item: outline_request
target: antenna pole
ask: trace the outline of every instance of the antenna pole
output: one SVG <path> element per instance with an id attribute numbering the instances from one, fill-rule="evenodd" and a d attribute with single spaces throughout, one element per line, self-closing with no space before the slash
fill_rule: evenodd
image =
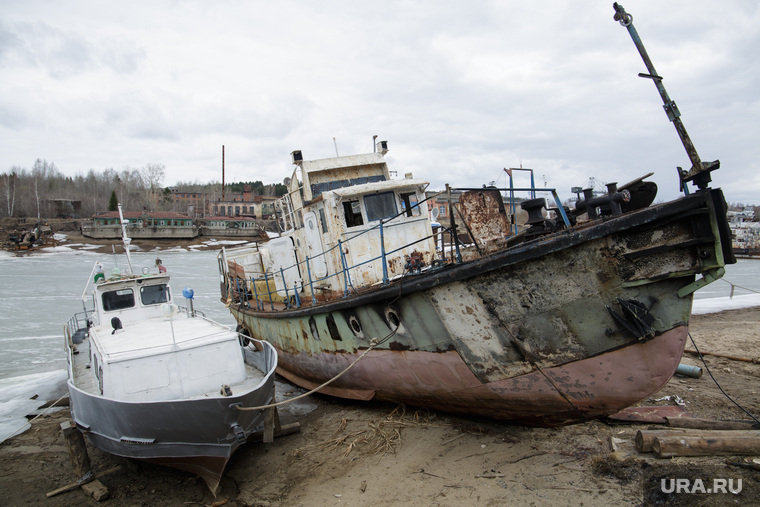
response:
<path id="1" fill-rule="evenodd" d="M 118 209 L 120 220 L 121 227 L 122 231 L 122 237 L 123 245 L 126 255 L 130 272 L 130 275 L 134 273 L 132 266 L 129 246 L 131 242 L 131 238 L 128 237 L 126 229 L 126 225 L 128 222 L 124 220 L 123 215 L 122 208 L 120 203 L 118 203 Z"/>
<path id="2" fill-rule="evenodd" d="M 700 189 L 704 189 L 711 180 L 709 172 L 720 167 L 720 161 L 702 162 L 680 118 L 680 113 L 674 101 L 670 99 L 662 82 L 663 78 L 658 75 L 648 54 L 632 22 L 633 17 L 625 11 L 622 5 L 616 2 L 612 5 L 615 11 L 614 19 L 627 29 L 648 70 L 648 74 L 638 73 L 639 77 L 651 79 L 654 83 L 663 101 L 663 106 L 669 120 L 673 123 L 692 164 L 692 168 L 688 172 L 678 169 L 682 182 L 693 181 Z"/>

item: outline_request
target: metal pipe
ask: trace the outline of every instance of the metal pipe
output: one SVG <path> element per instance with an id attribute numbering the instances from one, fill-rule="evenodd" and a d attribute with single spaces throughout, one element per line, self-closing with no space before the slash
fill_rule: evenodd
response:
<path id="1" fill-rule="evenodd" d="M 254 295 L 257 305 L 257 310 L 261 310 L 263 309 L 258 297 L 255 278 L 252 275 L 251 279 Z"/>
<path id="2" fill-rule="evenodd" d="M 381 218 L 379 226 L 380 238 L 381 253 L 381 257 L 383 276 L 383 284 L 386 285 L 389 283 L 388 279 L 388 275 L 386 259 L 386 254 L 384 240 L 384 234 L 383 221 Z"/>
<path id="3" fill-rule="evenodd" d="M 702 371 L 701 367 L 699 367 L 683 364 L 679 364 L 676 370 L 675 374 L 688 377 L 699 379 L 702 375 Z"/>
<path id="4" fill-rule="evenodd" d="M 312 306 L 316 306 L 317 303 L 316 300 L 314 293 L 313 281 L 311 275 L 310 265 L 309 260 L 309 256 L 307 255 L 305 260 L 307 269 L 307 275 L 309 280 L 309 284 L 312 301 Z"/>
<path id="5" fill-rule="evenodd" d="M 270 307 L 272 311 L 274 310 L 273 301 L 271 290 L 269 286 L 268 276 L 266 271 L 264 272 L 265 276 L 265 283 L 267 291 L 267 294 L 270 300 Z"/>

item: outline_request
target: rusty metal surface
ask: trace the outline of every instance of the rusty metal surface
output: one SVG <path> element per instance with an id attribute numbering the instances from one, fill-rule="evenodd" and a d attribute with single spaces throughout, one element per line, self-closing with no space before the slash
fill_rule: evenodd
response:
<path id="1" fill-rule="evenodd" d="M 372 391 L 375 399 L 384 400 L 475 416 L 517 421 L 527 424 L 548 425 L 564 424 L 615 413 L 647 397 L 661 388 L 670 379 L 678 364 L 687 334 L 686 327 L 679 327 L 652 340 L 561 366 L 542 369 L 497 382 L 482 383 L 475 377 L 456 352 L 435 353 L 419 351 L 372 351 L 352 369 L 331 385 L 331 395 L 365 400 Z M 290 354 L 282 353 L 279 366 L 292 374 L 291 379 L 299 384 L 298 379 L 313 379 L 300 385 L 306 388 L 345 369 L 360 354 Z M 357 396 L 356 391 L 365 390 L 364 396 Z"/>
<path id="2" fill-rule="evenodd" d="M 666 417 L 693 417 L 693 415 L 688 413 L 685 408 L 678 406 L 644 406 L 640 407 L 629 407 L 606 417 L 610 419 L 622 422 L 665 424 L 667 423 Z"/>
<path id="3" fill-rule="evenodd" d="M 498 190 L 488 189 L 464 192 L 459 199 L 459 208 L 467 230 L 482 252 L 492 252 L 504 247 L 506 243 L 506 238 L 510 233 L 510 223 L 506 213 L 502 198 Z"/>

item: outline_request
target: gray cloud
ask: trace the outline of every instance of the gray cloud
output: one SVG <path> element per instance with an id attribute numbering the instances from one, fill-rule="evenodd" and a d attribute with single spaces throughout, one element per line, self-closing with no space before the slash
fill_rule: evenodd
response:
<path id="1" fill-rule="evenodd" d="M 73 173 L 92 167 L 141 166 L 148 162 L 166 164 L 168 182 L 219 177 L 219 146 L 226 145 L 229 172 L 240 179 L 280 180 L 290 175 L 289 152 L 300 148 L 309 159 L 334 156 L 334 136 L 341 154 L 371 151 L 374 133 L 390 142 L 389 162 L 400 175 L 411 171 L 440 189 L 445 182 L 470 186 L 504 178 L 503 167 L 522 165 L 536 169 L 536 181 L 557 187 L 564 196 L 590 178 L 623 182 L 653 170 L 663 199 L 677 196 L 675 166 L 689 163 L 651 82 L 635 75 L 646 70 L 625 29 L 612 21 L 611 2 L 461 2 L 393 1 L 380 5 L 343 1 L 319 5 L 285 0 L 276 3 L 134 2 L 120 11 L 73 0 L 50 4 L 32 0 L 13 8 L 0 6 L 0 65 L 9 79 L 0 83 L 0 134 L 0 155 L 7 165 L 30 165 L 37 157 L 54 161 L 61 171 Z M 748 0 L 720 2 L 673 0 L 665 10 L 657 0 L 642 0 L 627 7 L 704 160 L 720 158 L 724 168 L 713 175 L 717 186 L 725 187 L 730 201 L 760 202 L 759 155 L 755 138 L 760 111 L 757 95 L 760 67 L 754 56 L 760 40 L 760 8 Z"/>

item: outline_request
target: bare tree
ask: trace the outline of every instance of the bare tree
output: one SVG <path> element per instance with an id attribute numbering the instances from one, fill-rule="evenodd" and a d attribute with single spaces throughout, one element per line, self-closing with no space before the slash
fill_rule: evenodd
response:
<path id="1" fill-rule="evenodd" d="M 47 178 L 48 167 L 46 161 L 43 161 L 38 158 L 35 162 L 32 171 L 32 184 L 36 203 L 37 217 L 38 223 L 41 219 L 40 204 L 40 181 Z"/>
<path id="2" fill-rule="evenodd" d="M 145 203 L 145 187 L 141 173 L 136 169 L 125 167 L 118 176 L 120 181 L 119 194 L 119 199 L 122 204 L 124 210 L 133 209 L 140 209 Z"/>
<path id="3" fill-rule="evenodd" d="M 160 203 L 162 197 L 162 193 L 161 185 L 165 176 L 165 166 L 162 164 L 153 164 L 149 163 L 143 167 L 142 172 L 143 177 L 148 186 L 149 198 L 154 207 Z"/>
<path id="4" fill-rule="evenodd" d="M 2 174 L 3 189 L 6 200 L 6 204 L 7 216 L 13 216 L 15 202 L 16 186 L 17 173 L 19 169 L 17 166 L 13 166 L 8 174 Z"/>

